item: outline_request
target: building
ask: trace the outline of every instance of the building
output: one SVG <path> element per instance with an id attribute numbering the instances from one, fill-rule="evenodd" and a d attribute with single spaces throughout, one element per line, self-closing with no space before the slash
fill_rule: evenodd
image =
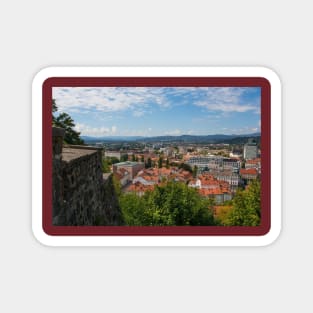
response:
<path id="1" fill-rule="evenodd" d="M 181 154 L 186 154 L 188 150 L 189 149 L 185 146 L 178 146 L 178 152 Z"/>
<path id="2" fill-rule="evenodd" d="M 149 185 L 155 185 L 165 181 L 170 181 L 183 182 L 185 183 L 192 178 L 192 174 L 189 172 L 182 169 L 178 169 L 173 167 L 168 169 L 166 168 L 153 168 L 145 169 L 139 172 L 132 182 L 134 184 L 138 182 L 146 186 Z"/>
<path id="3" fill-rule="evenodd" d="M 247 182 L 257 179 L 257 178 L 259 174 L 257 169 L 255 168 L 248 168 L 250 169 L 242 168 L 244 169 L 240 169 L 240 174 L 243 180 L 245 180 Z"/>
<path id="4" fill-rule="evenodd" d="M 208 173 L 212 175 L 214 178 L 218 180 L 227 182 L 230 186 L 232 192 L 236 191 L 241 182 L 241 180 L 239 175 L 240 174 L 233 171 L 233 170 L 210 170 Z"/>
<path id="5" fill-rule="evenodd" d="M 222 166 L 223 170 L 232 170 L 234 172 L 239 172 L 240 166 L 241 168 L 241 163 L 238 159 L 232 158 L 223 158 L 222 162 Z"/>
<path id="6" fill-rule="evenodd" d="M 127 192 L 134 192 L 138 195 L 143 195 L 146 191 L 150 191 L 154 189 L 158 185 L 160 186 L 168 181 L 172 181 L 186 183 L 192 178 L 192 174 L 189 172 L 182 169 L 178 169 L 173 167 L 168 169 L 166 168 L 150 168 L 139 171 L 136 177 L 132 180 L 132 184 L 131 184 L 124 190 Z"/>
<path id="7" fill-rule="evenodd" d="M 232 150 L 234 151 L 230 152 L 229 156 L 232 158 L 236 158 L 238 159 L 242 158 L 242 151 L 236 150 Z"/>
<path id="8" fill-rule="evenodd" d="M 244 146 L 243 156 L 245 160 L 248 160 L 257 158 L 258 150 L 257 144 L 252 140 L 250 139 Z"/>
<path id="9" fill-rule="evenodd" d="M 130 174 L 127 170 L 123 168 L 119 168 L 114 175 L 117 178 L 121 185 L 123 187 L 129 183 L 130 181 L 131 183 L 131 178 Z"/>
<path id="10" fill-rule="evenodd" d="M 148 191 L 152 191 L 154 188 L 154 186 L 152 185 L 146 185 L 139 183 L 141 182 L 137 182 L 133 184 L 132 184 L 127 188 L 126 192 L 130 192 L 134 193 L 139 196 L 145 195 L 143 194 Z"/>
<path id="11" fill-rule="evenodd" d="M 127 155 L 126 153 L 123 153 L 119 151 L 105 151 L 104 154 L 105 157 L 115 157 L 119 160 L 121 160 L 121 157 L 126 154 Z"/>
<path id="12" fill-rule="evenodd" d="M 238 172 L 240 168 L 241 164 L 239 160 L 237 159 L 231 158 L 227 158 L 220 156 L 191 156 L 187 162 L 191 167 L 197 166 L 200 171 L 205 170 L 228 170 L 226 169 L 233 170 L 234 172 Z"/>
<path id="13" fill-rule="evenodd" d="M 117 163 L 113 165 L 113 173 L 116 174 L 120 169 L 124 169 L 129 173 L 131 181 L 139 172 L 140 171 L 145 167 L 143 162 L 135 162 L 127 161 L 125 162 Z"/>
<path id="14" fill-rule="evenodd" d="M 197 179 L 194 179 L 189 182 L 188 186 L 194 188 L 198 189 L 200 195 L 207 198 L 214 199 L 215 203 L 220 204 L 224 202 L 232 199 L 232 194 L 230 186 L 228 182 L 218 180 L 213 177 L 213 175 L 207 174 L 202 174 L 204 175 L 199 175 Z"/>

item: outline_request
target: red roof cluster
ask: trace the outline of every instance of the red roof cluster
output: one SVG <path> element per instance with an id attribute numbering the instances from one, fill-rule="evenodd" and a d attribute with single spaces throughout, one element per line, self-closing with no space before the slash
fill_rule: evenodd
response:
<path id="1" fill-rule="evenodd" d="M 142 193 L 140 192 L 152 191 L 154 189 L 154 185 L 144 185 L 138 182 L 134 183 L 136 184 L 131 184 L 127 189 L 128 191 L 133 192 Z"/>
<path id="2" fill-rule="evenodd" d="M 130 173 L 125 169 L 123 168 L 119 168 L 114 174 L 117 179 L 120 180 L 124 177 Z"/>
<path id="3" fill-rule="evenodd" d="M 197 181 L 200 180 L 201 186 L 201 188 L 199 188 L 199 193 L 204 196 L 217 195 L 228 193 L 231 193 L 230 187 L 229 183 L 224 181 L 218 180 L 212 175 L 208 174 L 201 174 L 203 175 L 199 175 L 197 179 L 193 179 L 189 184 L 196 185 Z"/>
<path id="4" fill-rule="evenodd" d="M 256 175 L 257 177 L 258 173 L 258 172 L 256 168 L 251 168 L 245 169 L 247 168 L 244 168 L 240 169 L 240 174 L 243 175 Z"/>
<path id="5" fill-rule="evenodd" d="M 259 158 L 254 158 L 256 159 L 251 159 L 246 161 L 246 164 L 257 164 L 261 163 L 261 159 Z"/>
<path id="6" fill-rule="evenodd" d="M 145 169 L 141 171 L 137 174 L 136 178 L 142 177 L 146 182 L 153 183 L 153 185 L 149 184 L 145 185 L 145 184 L 138 181 L 134 183 L 127 188 L 127 191 L 144 192 L 149 190 L 153 190 L 155 185 L 160 185 L 164 180 L 167 181 L 173 180 L 177 181 L 186 182 L 192 177 L 191 173 L 182 169 L 172 168 L 168 168 L 161 167 L 163 168 L 153 168 Z"/>

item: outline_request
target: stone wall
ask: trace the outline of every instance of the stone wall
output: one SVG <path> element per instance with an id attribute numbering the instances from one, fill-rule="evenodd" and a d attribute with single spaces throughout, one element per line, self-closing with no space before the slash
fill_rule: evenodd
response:
<path id="1" fill-rule="evenodd" d="M 52 132 L 52 150 L 53 148 L 52 154 L 53 158 L 52 159 L 52 173 L 53 171 L 52 180 L 52 190 L 53 196 L 52 194 L 53 202 L 52 206 L 53 208 L 53 217 L 59 216 L 63 208 L 63 196 L 64 192 L 63 188 L 62 167 L 62 151 L 63 141 L 65 130 L 60 128 L 53 127 Z"/>
<path id="2" fill-rule="evenodd" d="M 105 181 L 103 178 L 102 169 L 102 149 L 83 146 L 61 146 L 60 152 L 60 144 L 63 140 L 61 131 L 57 130 L 53 132 L 53 225 L 117 225 L 121 224 L 121 215 L 117 199 L 113 185 L 112 177 L 108 177 Z"/>

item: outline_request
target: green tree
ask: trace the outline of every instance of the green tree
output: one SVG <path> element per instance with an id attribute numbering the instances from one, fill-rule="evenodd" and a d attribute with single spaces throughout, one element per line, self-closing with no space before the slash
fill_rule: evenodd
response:
<path id="1" fill-rule="evenodd" d="M 128 160 L 128 155 L 126 154 L 122 154 L 121 156 L 121 160 L 119 161 L 124 162 Z"/>
<path id="2" fill-rule="evenodd" d="M 55 99 L 52 99 L 52 123 L 54 127 L 55 121 L 55 115 L 54 117 L 53 113 L 57 112 L 58 109 L 56 103 L 55 104 Z"/>
<path id="3" fill-rule="evenodd" d="M 150 157 L 147 159 L 146 165 L 145 163 L 145 168 L 151 168 L 152 166 L 152 161 Z"/>
<path id="4" fill-rule="evenodd" d="M 104 159 L 103 157 L 102 164 L 102 171 L 105 173 L 111 172 L 110 171 L 111 164 L 112 165 L 120 162 L 118 158 L 116 157 L 105 157 Z"/>
<path id="5" fill-rule="evenodd" d="M 251 209 L 252 211 L 256 213 L 259 218 L 261 217 L 261 184 L 259 179 L 252 181 L 248 186 L 247 190 L 246 191 L 246 203 L 247 207 Z"/>
<path id="6" fill-rule="evenodd" d="M 120 202 L 124 219 L 127 225 L 147 226 L 151 225 L 168 226 L 196 225 L 201 226 L 210 225 L 214 225 L 214 222 L 212 206 L 212 201 L 202 198 L 195 189 L 189 188 L 186 184 L 173 182 L 169 182 L 166 184 L 161 186 L 157 186 L 152 192 L 146 192 L 141 198 L 134 193 L 122 194 Z"/>
<path id="7" fill-rule="evenodd" d="M 118 163 L 121 161 L 116 157 L 109 157 L 109 161 L 111 165 L 114 164 Z"/>
<path id="8" fill-rule="evenodd" d="M 142 197 L 137 196 L 135 193 L 129 193 L 125 194 L 122 194 L 122 195 L 119 200 L 120 205 L 122 209 L 122 214 L 124 222 L 125 220 L 126 225 L 133 226 L 139 226 L 150 225 L 150 222 L 151 218 L 149 212 L 149 211 L 146 206 L 146 200 Z"/>
<path id="9" fill-rule="evenodd" d="M 261 204 L 260 197 L 261 199 L 260 190 L 260 183 L 257 179 L 249 184 L 247 189 L 243 191 L 239 190 L 236 194 L 233 200 L 233 207 L 230 211 L 225 221 L 225 225 L 230 226 L 257 226 L 260 224 L 261 212 Z"/>
<path id="10" fill-rule="evenodd" d="M 193 173 L 192 167 L 188 164 L 184 163 L 181 163 L 179 166 L 179 168 L 183 169 L 190 172 L 191 173 Z"/>
<path id="11" fill-rule="evenodd" d="M 164 157 L 160 156 L 158 162 L 158 168 L 162 168 L 163 164 L 163 158 Z"/>
<path id="12" fill-rule="evenodd" d="M 166 168 L 169 169 L 170 165 L 168 157 L 166 160 Z"/>
<path id="13" fill-rule="evenodd" d="M 122 192 L 122 187 L 120 182 L 113 174 L 112 176 L 112 181 L 114 189 L 114 191 L 117 197 L 120 197 Z"/>
<path id="14" fill-rule="evenodd" d="M 145 163 L 144 162 L 144 156 L 142 154 L 141 158 L 141 162 Z"/>
<path id="15" fill-rule="evenodd" d="M 52 122 L 53 126 L 58 127 L 65 129 L 65 131 L 64 142 L 68 144 L 79 145 L 83 144 L 84 142 L 80 137 L 80 132 L 75 131 L 75 124 L 73 120 L 70 115 L 64 112 L 61 112 L 56 118 L 53 114 Z M 54 99 L 52 101 L 52 111 L 53 113 L 57 112 L 58 109 Z"/>
<path id="16" fill-rule="evenodd" d="M 103 158 L 102 161 L 102 172 L 105 173 L 109 173 L 110 171 L 110 166 L 109 162 L 107 158 Z"/>
<path id="17" fill-rule="evenodd" d="M 195 165 L 192 172 L 194 178 L 197 177 L 198 169 L 199 168 Z"/>

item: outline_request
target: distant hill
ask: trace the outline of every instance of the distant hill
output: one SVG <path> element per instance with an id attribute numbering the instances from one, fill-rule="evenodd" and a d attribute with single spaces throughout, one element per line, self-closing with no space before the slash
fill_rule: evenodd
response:
<path id="1" fill-rule="evenodd" d="M 146 137 L 136 136 L 107 136 L 99 137 L 85 136 L 81 136 L 82 139 L 86 142 L 92 142 L 111 141 L 133 141 L 144 140 L 142 139 Z"/>
<path id="2" fill-rule="evenodd" d="M 157 136 L 153 137 L 133 136 L 115 136 L 99 137 L 81 136 L 82 139 L 87 143 L 103 142 L 108 141 L 119 142 L 123 141 L 124 142 L 130 141 L 153 142 L 164 142 L 173 141 L 185 143 L 215 143 L 219 142 L 230 143 L 236 143 L 247 142 L 248 138 L 255 137 L 260 137 L 260 133 L 254 133 L 250 134 L 243 134 L 238 135 L 238 134 L 227 135 L 223 134 L 205 135 L 191 135 L 169 136 Z"/>
<path id="3" fill-rule="evenodd" d="M 239 145 L 247 143 L 249 138 L 253 137 L 254 139 L 254 140 L 259 147 L 260 143 L 260 135 L 258 136 L 249 136 L 245 135 L 245 136 L 238 137 L 226 139 L 221 142 L 223 143 Z"/>

